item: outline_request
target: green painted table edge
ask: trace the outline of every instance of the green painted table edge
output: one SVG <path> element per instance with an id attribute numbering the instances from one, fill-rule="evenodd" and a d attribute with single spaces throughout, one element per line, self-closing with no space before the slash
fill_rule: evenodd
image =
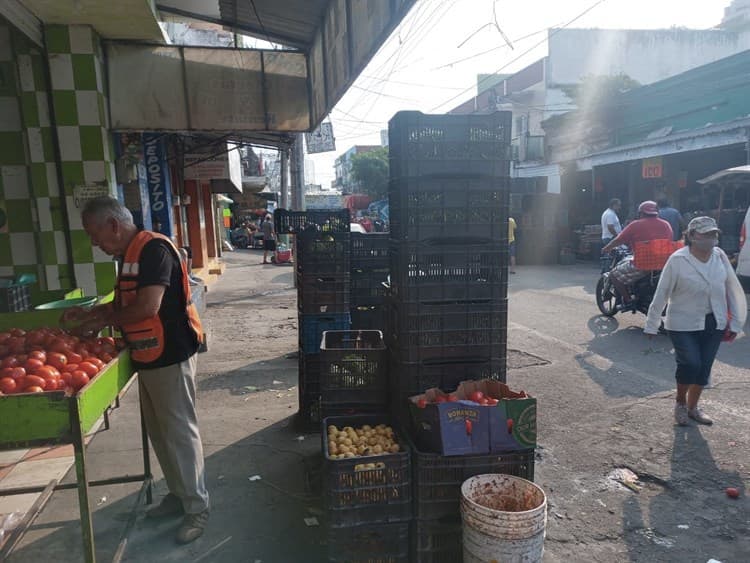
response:
<path id="1" fill-rule="evenodd" d="M 134 375 L 129 350 L 124 350 L 97 376 L 74 396 L 66 397 L 63 392 L 10 395 L 0 397 L 0 450 L 16 448 L 47 443 L 69 443 L 73 442 L 74 406 L 77 402 L 81 430 L 84 434 L 89 431 Z"/>

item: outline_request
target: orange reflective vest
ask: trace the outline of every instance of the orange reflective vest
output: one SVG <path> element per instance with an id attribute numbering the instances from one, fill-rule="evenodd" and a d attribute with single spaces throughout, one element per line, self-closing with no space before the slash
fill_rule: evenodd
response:
<path id="1" fill-rule="evenodd" d="M 132 305 L 136 300 L 138 285 L 139 264 L 142 251 L 147 243 L 155 239 L 160 239 L 166 242 L 181 265 L 182 273 L 182 288 L 185 299 L 185 320 L 195 334 L 199 343 L 203 341 L 203 331 L 196 307 L 192 302 L 188 275 L 186 265 L 180 258 L 179 252 L 170 239 L 161 234 L 149 231 L 140 231 L 126 249 L 116 288 L 115 306 L 119 309 Z M 140 322 L 121 326 L 124 338 L 130 347 L 132 359 L 138 362 L 147 364 L 158 360 L 164 352 L 164 326 L 158 314 L 153 317 Z"/>

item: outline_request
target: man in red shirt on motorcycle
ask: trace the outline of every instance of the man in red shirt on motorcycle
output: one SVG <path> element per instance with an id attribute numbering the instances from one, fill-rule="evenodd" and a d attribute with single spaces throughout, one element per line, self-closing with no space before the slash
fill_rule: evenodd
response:
<path id="1" fill-rule="evenodd" d="M 636 242 L 643 242 L 660 239 L 673 240 L 673 232 L 669 223 L 658 217 L 658 207 L 656 202 L 648 200 L 641 203 L 638 208 L 639 219 L 632 222 L 625 227 L 622 232 L 601 249 L 603 254 L 618 246 L 626 245 L 633 251 Z M 622 299 L 623 303 L 623 310 L 628 309 L 631 299 L 629 286 L 648 275 L 649 271 L 636 269 L 631 256 L 618 264 L 611 272 L 610 278 Z"/>

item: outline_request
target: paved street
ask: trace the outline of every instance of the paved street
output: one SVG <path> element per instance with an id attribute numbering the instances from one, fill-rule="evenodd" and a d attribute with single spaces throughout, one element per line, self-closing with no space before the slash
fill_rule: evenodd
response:
<path id="1" fill-rule="evenodd" d="M 666 336 L 648 340 L 641 331 L 643 316 L 629 315 L 609 320 L 599 318 L 593 294 L 597 273 L 595 265 L 580 264 L 575 266 L 523 267 L 511 279 L 509 347 L 509 384 L 539 397 L 539 450 L 535 480 L 547 490 L 550 506 L 545 562 L 595 561 L 600 562 L 707 561 L 711 558 L 727 563 L 750 560 L 750 507 L 746 495 L 750 477 L 750 349 L 747 336 L 721 349 L 715 371 L 715 387 L 705 392 L 705 409 L 717 421 L 713 428 L 675 428 L 672 418 L 673 356 Z M 187 547 L 177 547 L 172 540 L 177 521 L 152 524 L 139 515 L 123 561 L 292 563 L 326 561 L 323 528 L 305 525 L 304 517 L 321 516 L 317 468 L 320 436 L 295 432 L 289 418 L 296 409 L 296 360 L 285 357 L 296 350 L 296 307 L 291 266 L 260 266 L 260 255 L 249 250 L 226 255 L 227 272 L 208 294 L 209 351 L 199 361 L 199 412 L 206 452 L 212 514 L 205 536 Z M 11 559 L 11 563 L 76 562 L 82 559 L 75 492 L 57 493 Z M 112 419 L 112 428 L 97 435 L 88 450 L 94 479 L 139 471 L 140 453 L 136 391 L 132 390 Z M 98 554 L 102 561 L 111 559 L 136 497 L 137 486 L 120 485 L 95 489 L 92 493 Z M 616 468 L 628 468 L 640 476 L 636 492 L 606 478 Z M 726 486 L 740 487 L 743 497 L 732 501 L 723 494 Z"/>

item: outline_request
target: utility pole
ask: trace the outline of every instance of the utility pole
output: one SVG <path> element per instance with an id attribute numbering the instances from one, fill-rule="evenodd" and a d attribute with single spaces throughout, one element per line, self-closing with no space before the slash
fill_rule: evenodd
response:
<path id="1" fill-rule="evenodd" d="M 284 209 L 289 209 L 289 173 L 288 169 L 289 161 L 289 149 L 286 147 L 282 147 L 279 152 L 280 152 L 280 207 Z"/>
<path id="2" fill-rule="evenodd" d="M 304 196 L 305 187 L 304 182 L 304 138 L 303 134 L 299 133 L 295 135 L 295 141 L 292 148 L 292 153 L 290 161 L 292 195 L 291 200 L 292 210 L 301 211 L 305 211 Z"/>

